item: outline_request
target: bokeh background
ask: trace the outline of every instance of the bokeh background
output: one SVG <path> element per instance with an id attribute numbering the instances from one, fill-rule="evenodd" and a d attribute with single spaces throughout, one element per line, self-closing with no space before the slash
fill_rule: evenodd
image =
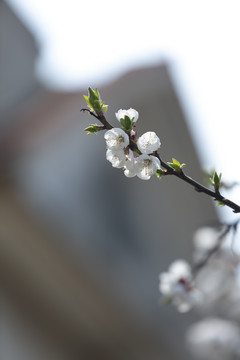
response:
<path id="1" fill-rule="evenodd" d="M 240 29 L 236 1 L 193 2 L 189 1 L 150 1 L 141 4 L 135 1 L 110 2 L 50 1 L 0 0 L 0 7 L 0 185 L 1 199 L 0 203 L 1 331 L 0 344 L 1 360 L 72 359 L 126 359 L 185 359 L 184 330 L 196 318 L 194 314 L 180 315 L 173 308 L 161 305 L 157 276 L 176 258 L 190 259 L 192 234 L 200 226 L 220 218 L 229 221 L 232 217 L 231 211 L 222 209 L 218 214 L 210 199 L 173 178 L 145 182 L 134 178 L 128 179 L 105 160 L 105 143 L 102 134 L 88 136 L 82 131 L 93 119 L 79 111 L 85 105 L 82 95 L 87 93 L 87 86 L 98 87 L 104 102 L 109 105 L 107 116 L 111 124 L 118 126 L 114 113 L 120 108 L 136 108 L 140 114 L 137 126 L 138 134 L 151 130 L 158 134 L 162 142 L 161 155 L 168 162 L 173 157 L 187 164 L 186 171 L 191 176 L 203 182 L 202 168 L 215 168 L 223 173 L 224 181 L 236 181 L 239 177 L 237 162 L 239 142 L 239 45 L 238 36 Z M 237 201 L 239 191 L 236 186 L 230 194 Z"/>

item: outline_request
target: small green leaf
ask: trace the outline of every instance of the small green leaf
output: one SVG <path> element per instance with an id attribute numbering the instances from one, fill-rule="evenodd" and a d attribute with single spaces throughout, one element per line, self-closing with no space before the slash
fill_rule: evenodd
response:
<path id="1" fill-rule="evenodd" d="M 161 179 L 163 174 L 164 174 L 164 171 L 162 169 L 158 169 L 155 174 L 159 180 Z"/>
<path id="2" fill-rule="evenodd" d="M 94 110 L 94 111 L 99 112 L 101 109 L 101 105 L 99 100 L 93 100 L 93 102 L 91 103 Z"/>
<path id="3" fill-rule="evenodd" d="M 128 133 L 132 130 L 133 126 L 133 121 L 131 120 L 130 119 L 128 116 L 123 117 L 125 118 L 120 119 L 120 123 L 123 130 Z"/>
<path id="4" fill-rule="evenodd" d="M 85 98 L 85 99 L 87 103 L 87 104 L 90 108 L 92 111 L 89 99 L 89 97 L 85 95 L 82 96 Z"/>
<path id="5" fill-rule="evenodd" d="M 100 94 L 97 88 L 96 87 L 94 91 L 96 96 L 100 101 Z"/>
<path id="6" fill-rule="evenodd" d="M 102 107 L 102 109 L 106 112 L 107 112 L 108 106 L 108 105 L 103 104 Z"/>
<path id="7" fill-rule="evenodd" d="M 93 124 L 89 125 L 86 129 L 85 127 L 84 131 L 87 131 L 87 135 L 94 134 L 92 133 L 97 133 L 99 130 L 99 126 L 96 124 Z"/>
<path id="8" fill-rule="evenodd" d="M 175 171 L 179 172 L 180 171 L 180 167 L 173 163 L 167 162 Z"/>
<path id="9" fill-rule="evenodd" d="M 180 167 L 180 162 L 178 161 L 174 158 L 172 158 L 173 164 L 175 164 L 175 165 Z"/>
<path id="10" fill-rule="evenodd" d="M 215 185 L 214 179 L 213 178 L 209 178 L 210 181 L 212 185 Z"/>
<path id="11" fill-rule="evenodd" d="M 225 206 L 225 203 L 221 201 L 217 203 L 216 206 L 223 206 L 221 207 Z"/>
<path id="12" fill-rule="evenodd" d="M 172 163 L 170 162 L 167 163 L 177 172 L 183 171 L 182 170 L 182 168 L 186 165 L 185 163 L 179 164 L 181 163 L 177 160 L 173 158 L 172 159 Z"/>
<path id="13" fill-rule="evenodd" d="M 97 89 L 93 90 L 90 86 L 88 89 L 89 93 L 89 97 L 91 101 L 98 100 L 99 100 L 99 95 Z"/>
<path id="14" fill-rule="evenodd" d="M 85 99 L 87 103 L 87 104 L 91 111 L 99 112 L 103 109 L 106 113 L 108 106 L 109 105 L 105 105 L 102 101 L 100 97 L 100 94 L 97 88 L 96 87 L 94 91 L 90 86 L 88 89 L 88 96 L 84 95 L 83 96 Z"/>
<path id="15" fill-rule="evenodd" d="M 170 162 L 167 163 L 176 171 L 179 172 L 181 170 L 180 165 L 180 163 L 174 159 L 171 160 L 174 161 L 172 163 Z"/>
<path id="16" fill-rule="evenodd" d="M 209 178 L 209 180 L 211 183 L 215 188 L 215 191 L 217 188 L 218 190 L 221 184 L 222 173 L 221 173 L 218 175 L 216 171 L 214 171 Z"/>

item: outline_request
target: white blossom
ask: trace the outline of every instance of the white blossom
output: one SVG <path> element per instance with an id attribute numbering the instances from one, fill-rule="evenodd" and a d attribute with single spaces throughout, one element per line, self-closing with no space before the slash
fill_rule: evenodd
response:
<path id="1" fill-rule="evenodd" d="M 222 259 L 222 254 L 218 252 L 211 256 L 206 263 L 197 274 L 195 281 L 196 286 L 200 290 L 204 297 L 204 301 L 201 305 L 201 312 L 206 312 L 219 310 L 225 313 L 228 311 L 228 304 L 230 300 L 231 293 L 236 291 L 238 286 L 236 282 L 237 282 L 237 275 L 235 270 L 235 266 L 231 260 L 224 257 Z M 234 262 L 234 257 L 232 254 L 232 259 Z"/>
<path id="2" fill-rule="evenodd" d="M 194 248 L 193 257 L 195 263 L 197 263 L 203 261 L 211 250 L 218 244 L 220 233 L 217 229 L 212 227 L 206 226 L 207 227 L 202 227 L 196 230 L 193 237 L 193 244 Z"/>
<path id="3" fill-rule="evenodd" d="M 104 136 L 107 146 L 110 150 L 117 151 L 121 150 L 129 145 L 129 138 L 128 136 L 122 129 L 118 128 L 112 128 L 112 129 L 107 131 Z"/>
<path id="4" fill-rule="evenodd" d="M 168 272 L 161 273 L 159 276 L 160 283 L 159 284 L 159 289 L 165 299 L 172 302 L 177 308 L 179 312 L 186 312 L 190 310 L 194 304 L 199 303 L 201 297 L 200 293 L 194 286 L 192 276 L 191 267 L 186 261 L 182 260 L 175 260 L 169 267 Z"/>
<path id="5" fill-rule="evenodd" d="M 207 318 L 194 324 L 189 327 L 186 335 L 187 343 L 191 352 L 197 359 L 208 360 L 223 360 L 232 359 L 234 355 L 237 355 L 239 351 L 239 338 L 240 334 L 238 326 L 233 322 L 225 320 L 218 318 Z"/>
<path id="6" fill-rule="evenodd" d="M 136 176 L 139 170 L 139 166 L 138 165 L 137 160 L 134 156 L 133 152 L 130 149 L 129 152 L 127 156 L 126 157 L 125 165 L 124 170 L 125 168 L 124 172 L 125 176 L 129 177 L 133 177 Z"/>
<path id="7" fill-rule="evenodd" d="M 157 151 L 161 144 L 159 137 L 157 136 L 155 132 L 146 132 L 140 137 L 139 138 L 137 142 L 138 149 L 144 154 L 150 154 L 154 152 L 155 151 Z"/>
<path id="8" fill-rule="evenodd" d="M 226 228 L 222 227 L 219 228 L 207 226 L 199 228 L 194 234 L 193 239 L 194 250 L 193 253 L 193 259 L 196 264 L 202 261 L 213 251 L 211 259 L 217 261 L 217 260 L 227 262 L 232 266 L 233 265 L 239 264 L 240 258 L 239 249 L 233 244 L 233 240 L 235 240 L 235 244 L 239 246 L 239 241 L 236 241 L 236 236 L 238 232 L 234 232 L 230 230 L 225 234 Z"/>
<path id="9" fill-rule="evenodd" d="M 123 168 L 125 164 L 126 155 L 125 154 L 124 150 L 114 151 L 110 149 L 107 149 L 106 155 L 106 159 L 110 162 L 111 162 L 112 166 L 116 168 Z"/>
<path id="10" fill-rule="evenodd" d="M 229 287 L 227 295 L 226 295 L 222 304 L 221 309 L 222 313 L 226 314 L 227 318 L 233 319 L 239 322 L 240 322 L 240 306 L 239 308 L 240 300 L 240 286 L 238 277 L 235 277 L 235 282 L 233 281 L 231 285 L 233 286 Z M 219 308 L 219 303 L 218 306 Z"/>
<path id="11" fill-rule="evenodd" d="M 115 112 L 116 117 L 118 120 L 119 122 L 120 120 L 125 118 L 125 116 L 129 117 L 130 120 L 134 121 L 134 123 L 136 123 L 138 119 L 139 115 L 137 111 L 134 109 L 131 108 L 127 110 L 120 109 L 116 114 Z"/>
<path id="12" fill-rule="evenodd" d="M 137 163 L 138 171 L 137 175 L 140 179 L 145 180 L 151 179 L 150 178 L 151 176 L 155 174 L 158 169 L 160 169 L 160 162 L 158 158 L 154 156 L 142 154 L 137 159 Z"/>

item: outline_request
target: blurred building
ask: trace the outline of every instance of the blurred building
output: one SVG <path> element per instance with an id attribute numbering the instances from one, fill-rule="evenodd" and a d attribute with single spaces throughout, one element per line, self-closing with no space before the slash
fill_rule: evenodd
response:
<path id="1" fill-rule="evenodd" d="M 87 136 L 82 130 L 94 120 L 79 110 L 85 106 L 82 95 L 87 93 L 86 88 L 75 92 L 55 92 L 44 88 L 35 77 L 34 66 L 38 51 L 33 37 L 7 5 L 0 0 L 0 124 L 1 128 L 0 145 L 1 192 L 0 211 L 1 322 L 0 351 L 2 360 L 104 359 L 125 360 L 185 359 L 184 330 L 194 315 L 181 316 L 174 309 L 161 305 L 158 290 L 158 273 L 166 269 L 170 262 L 179 257 L 189 258 L 191 250 L 191 237 L 194 230 L 207 221 L 216 219 L 216 214 L 210 200 L 174 178 L 169 177 L 158 181 L 155 177 L 147 182 L 135 178 L 129 179 L 105 160 L 105 143 L 102 134 Z M 151 130 L 156 131 L 162 142 L 161 155 L 169 162 L 173 156 L 188 165 L 189 175 L 202 180 L 198 158 L 166 64 L 155 67 L 135 70 L 100 89 L 103 100 L 110 105 L 107 117 L 112 124 L 117 124 L 114 114 L 119 108 L 133 107 L 139 111 L 138 134 Z"/>

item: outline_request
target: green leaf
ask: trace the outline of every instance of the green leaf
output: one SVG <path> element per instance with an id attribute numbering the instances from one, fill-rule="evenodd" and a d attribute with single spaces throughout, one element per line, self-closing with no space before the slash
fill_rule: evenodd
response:
<path id="1" fill-rule="evenodd" d="M 172 163 L 170 162 L 167 163 L 177 172 L 180 172 L 182 169 L 186 164 L 184 163 L 180 164 L 180 162 L 174 158 L 172 158 Z"/>
<path id="2" fill-rule="evenodd" d="M 89 125 L 86 129 L 85 127 L 84 131 L 87 131 L 87 135 L 94 134 L 92 133 L 97 133 L 99 130 L 99 126 L 96 124 L 93 124 Z"/>
<path id="3" fill-rule="evenodd" d="M 91 107 L 89 99 L 89 97 L 85 95 L 82 96 L 84 97 L 86 101 L 88 106 Z"/>
<path id="4" fill-rule="evenodd" d="M 97 88 L 96 87 L 94 91 L 96 96 L 100 101 L 100 94 Z"/>
<path id="5" fill-rule="evenodd" d="M 100 97 L 100 94 L 97 88 L 96 87 L 94 91 L 90 86 L 88 89 L 88 96 L 84 95 L 83 96 L 85 99 L 87 103 L 87 104 L 91 111 L 99 112 L 103 109 L 106 113 L 108 106 L 109 105 L 105 105 L 102 101 Z"/>
<path id="6" fill-rule="evenodd" d="M 107 112 L 108 106 L 108 105 L 103 104 L 102 107 L 102 109 L 106 112 Z"/>
<path id="7" fill-rule="evenodd" d="M 180 167 L 180 162 L 178 161 L 174 158 L 172 158 L 173 164 L 175 164 L 175 165 Z"/>
<path id="8" fill-rule="evenodd" d="M 163 174 L 164 174 L 164 171 L 162 169 L 158 169 L 155 174 L 159 180 L 161 179 Z"/>
<path id="9" fill-rule="evenodd" d="M 214 179 L 213 178 L 209 178 L 209 179 L 213 186 L 214 185 L 215 185 Z"/>
<path id="10" fill-rule="evenodd" d="M 94 111 L 99 112 L 101 109 L 101 105 L 99 100 L 95 100 L 92 102 L 92 106 L 94 110 Z"/>
<path id="11" fill-rule="evenodd" d="M 96 88 L 94 91 L 91 87 L 88 88 L 89 96 L 89 97 L 91 101 L 94 100 L 92 101 L 96 100 L 99 100 L 99 94 Z"/>
<path id="12" fill-rule="evenodd" d="M 180 167 L 173 163 L 167 162 L 175 171 L 179 172 L 180 171 Z"/>
<path id="13" fill-rule="evenodd" d="M 221 207 L 226 206 L 224 205 L 226 204 L 221 201 L 217 203 L 216 206 L 223 206 Z"/>
<path id="14" fill-rule="evenodd" d="M 215 172 L 214 175 L 214 183 L 217 184 L 219 183 L 219 178 L 217 172 Z"/>
<path id="15" fill-rule="evenodd" d="M 219 188 L 221 184 L 222 173 L 219 174 L 219 176 L 215 170 L 210 177 L 209 178 L 209 179 L 211 183 L 215 188 Z"/>
<path id="16" fill-rule="evenodd" d="M 131 120 L 130 119 L 128 116 L 123 117 L 125 118 L 120 119 L 120 123 L 122 128 L 125 132 L 130 132 L 132 130 L 133 126 L 133 121 Z"/>

